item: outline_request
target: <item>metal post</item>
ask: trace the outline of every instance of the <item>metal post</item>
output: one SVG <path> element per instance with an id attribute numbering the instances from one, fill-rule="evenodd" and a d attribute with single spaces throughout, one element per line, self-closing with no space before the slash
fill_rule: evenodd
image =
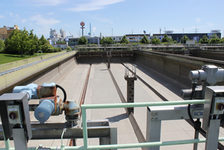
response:
<path id="1" fill-rule="evenodd" d="M 25 132 L 23 128 L 14 128 L 16 129 L 12 129 L 13 136 L 15 148 L 17 150 L 27 150 L 27 138 L 25 136 Z"/>
<path id="2" fill-rule="evenodd" d="M 206 136 L 206 146 L 205 150 L 216 150 L 218 146 L 219 129 L 220 127 L 220 119 L 211 119 L 209 125 Z"/>
<path id="3" fill-rule="evenodd" d="M 6 150 L 10 150 L 10 140 L 8 139 L 6 140 L 5 141 L 5 146 Z"/>
<path id="4" fill-rule="evenodd" d="M 88 134 L 87 128 L 86 113 L 86 108 L 82 107 L 81 108 L 82 116 L 83 130 L 83 137 L 84 149 L 87 149 L 88 145 L 88 140 L 87 142 Z"/>
<path id="5" fill-rule="evenodd" d="M 5 138 L 5 135 L 3 133 L 4 139 L 4 141 L 6 150 L 10 150 L 10 140 Z"/>
<path id="6" fill-rule="evenodd" d="M 134 103 L 134 81 L 137 80 L 136 74 L 136 70 L 137 69 L 133 68 L 133 72 L 132 75 L 129 75 L 128 71 L 126 68 L 125 75 L 125 79 L 127 82 L 127 102 L 130 103 Z M 134 109 L 132 106 L 131 108 L 127 108 L 129 114 L 132 113 L 134 113 Z"/>
<path id="7" fill-rule="evenodd" d="M 110 144 L 117 144 L 117 128 L 110 128 Z M 116 150 L 115 148 L 114 150 Z"/>
<path id="8" fill-rule="evenodd" d="M 151 112 L 148 108 L 147 111 L 147 122 L 146 137 L 146 141 L 149 142 L 153 142 L 160 141 L 161 129 L 161 120 L 157 119 L 159 120 L 154 120 L 153 121 Z M 158 146 L 154 146 L 156 147 L 151 147 L 147 149 L 149 150 L 158 150 L 161 148 Z"/>
<path id="9" fill-rule="evenodd" d="M 195 130 L 194 139 L 199 139 L 199 130 Z M 193 148 L 193 150 L 198 150 L 198 143 L 194 143 Z"/>
<path id="10" fill-rule="evenodd" d="M 117 128 L 110 128 L 110 136 L 108 137 L 100 137 L 100 145 L 112 145 L 110 144 L 114 145 L 112 144 L 117 144 Z M 118 149 L 114 149 L 112 150 L 116 150 Z"/>
<path id="11" fill-rule="evenodd" d="M 72 139 L 72 142 L 73 146 L 76 146 L 76 139 Z"/>
<path id="12" fill-rule="evenodd" d="M 108 65 L 107 66 L 109 70 L 110 68 L 111 58 L 112 56 L 111 51 L 107 51 L 107 57 Z"/>

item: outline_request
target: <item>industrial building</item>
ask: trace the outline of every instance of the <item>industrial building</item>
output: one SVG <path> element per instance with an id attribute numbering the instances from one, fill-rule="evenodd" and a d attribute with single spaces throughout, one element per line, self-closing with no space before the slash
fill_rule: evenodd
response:
<path id="1" fill-rule="evenodd" d="M 95 37 L 85 36 L 86 40 L 87 38 L 88 44 L 99 44 L 100 42 L 100 37 Z M 69 46 L 73 46 L 78 45 L 78 42 L 79 38 L 75 37 L 77 38 L 72 38 L 74 37 L 68 39 L 68 44 Z"/>
<path id="2" fill-rule="evenodd" d="M 141 40 L 144 36 L 148 37 L 149 40 L 150 38 L 150 34 L 127 34 L 125 35 L 128 41 L 132 43 L 137 43 L 141 41 Z"/>
<path id="3" fill-rule="evenodd" d="M 150 39 L 150 34 L 126 34 L 125 37 L 126 35 L 127 40 L 131 43 L 140 42 L 141 40 L 144 36 L 145 35 L 149 38 L 147 39 Z M 85 36 L 88 41 L 88 44 L 98 44 L 100 43 L 100 39 L 102 38 L 99 37 L 95 37 L 97 36 L 93 37 L 89 36 Z M 69 46 L 74 46 L 78 44 L 78 39 L 80 38 L 69 38 Z M 114 42 L 115 43 L 119 43 L 122 39 L 123 36 L 109 36 L 107 37 L 111 37 Z"/>
<path id="4" fill-rule="evenodd" d="M 0 28 L 0 39 L 3 40 L 4 40 L 9 37 L 9 36 L 12 32 L 13 30 L 18 29 L 19 31 L 19 27 L 16 25 L 12 26 L 14 27 L 9 27 L 5 26 L 2 28 Z"/>
<path id="5" fill-rule="evenodd" d="M 162 34 L 153 34 L 153 36 L 158 38 L 161 39 L 165 36 L 163 35 L 169 35 L 167 36 L 178 42 L 180 42 L 182 37 L 186 35 L 190 40 L 193 40 L 199 42 L 199 41 L 203 36 L 207 36 L 209 38 L 214 34 L 216 34 L 220 39 L 221 37 L 221 32 L 218 30 L 214 30 L 209 33 L 177 33 L 169 32 Z"/>

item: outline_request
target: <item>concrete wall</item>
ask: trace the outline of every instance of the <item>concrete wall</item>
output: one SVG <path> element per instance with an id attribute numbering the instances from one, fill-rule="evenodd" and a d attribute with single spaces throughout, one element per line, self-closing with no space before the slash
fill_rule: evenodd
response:
<path id="1" fill-rule="evenodd" d="M 191 82 L 188 77 L 189 73 L 191 70 L 200 69 L 203 65 L 208 64 L 212 64 L 223 67 L 224 65 L 224 61 L 213 60 L 188 56 L 173 54 L 164 53 L 160 52 L 144 51 L 135 51 L 135 60 L 136 64 L 142 65 L 146 68 L 148 67 L 153 69 L 160 73 L 165 75 L 176 81 L 182 86 L 189 87 L 191 86 Z"/>
<path id="2" fill-rule="evenodd" d="M 220 60 L 224 60 L 224 50 L 222 49 L 218 50 L 190 50 L 190 55 L 197 57 L 201 57 L 206 58 Z"/>
<path id="3" fill-rule="evenodd" d="M 55 53 L 39 56 L 38 56 L 26 59 L 21 60 L 8 63 L 4 64 L 1 64 L 0 67 L 0 72 L 3 72 L 10 69 L 18 67 L 24 65 L 37 61 L 41 61 L 41 60 L 49 58 L 60 54 L 65 53 L 65 51 L 61 52 Z"/>
<path id="4" fill-rule="evenodd" d="M 71 59 L 72 57 L 73 59 L 76 52 L 75 51 L 71 51 L 73 52 L 66 53 L 63 55 L 59 55 L 59 56 L 45 61 L 28 67 L 21 69 L 17 71 L 2 75 L 1 77 L 0 75 L 0 94 L 7 92 L 13 88 L 16 85 L 25 84 L 23 83 L 29 82 L 29 81 L 39 77 L 47 72 L 48 72 L 55 68 L 59 68 L 63 63 Z"/>
<path id="5" fill-rule="evenodd" d="M 95 63 L 107 63 L 108 60 L 107 53 L 106 51 L 98 51 L 94 52 L 95 51 L 91 52 L 78 52 L 76 55 L 76 59 L 78 63 L 88 63 L 86 64 Z M 112 56 L 111 59 L 111 63 L 113 63 L 128 62 L 133 61 L 133 57 L 134 53 L 133 51 L 116 51 L 118 50 L 110 52 Z"/>

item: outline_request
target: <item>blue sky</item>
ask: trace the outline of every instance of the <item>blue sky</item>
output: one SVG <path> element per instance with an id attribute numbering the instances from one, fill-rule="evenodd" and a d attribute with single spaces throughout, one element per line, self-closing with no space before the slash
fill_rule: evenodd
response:
<path id="1" fill-rule="evenodd" d="M 131 33 L 143 33 L 143 29 L 148 33 L 159 33 L 161 28 L 163 34 L 163 30 L 172 30 L 176 33 L 183 32 L 208 32 L 213 29 L 219 29 L 223 34 L 224 28 L 224 8 L 223 10 L 224 0 L 1 0 L 0 7 L 0 27 L 5 26 L 12 26 L 16 24 L 23 29 L 24 27 L 29 30 L 34 29 L 34 32 L 39 36 L 42 34 L 49 38 L 49 32 L 50 28 L 56 29 L 59 33 L 60 27 L 65 30 L 67 35 L 73 34 L 76 38 L 81 35 L 80 24 L 83 20 L 86 24 L 85 34 L 89 33 L 89 25 L 91 22 L 92 28 L 92 35 L 99 36 L 101 32 L 103 36 L 120 35 Z"/>

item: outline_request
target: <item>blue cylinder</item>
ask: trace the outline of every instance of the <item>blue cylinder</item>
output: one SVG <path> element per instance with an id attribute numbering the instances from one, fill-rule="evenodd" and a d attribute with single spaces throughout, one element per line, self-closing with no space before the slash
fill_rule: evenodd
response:
<path id="1" fill-rule="evenodd" d="M 29 95 L 29 99 L 34 99 L 38 98 L 37 94 L 37 90 L 38 86 L 37 84 L 32 83 L 30 84 L 29 84 L 25 86 L 15 86 L 13 90 L 13 93 L 21 93 L 19 92 L 27 93 Z"/>
<path id="2" fill-rule="evenodd" d="M 45 99 L 46 100 L 42 100 L 39 105 L 35 110 L 34 114 L 36 119 L 39 121 L 41 122 L 39 123 L 43 123 L 48 120 L 51 115 L 53 112 L 55 108 L 54 103 L 54 101 L 53 100 Z"/>

